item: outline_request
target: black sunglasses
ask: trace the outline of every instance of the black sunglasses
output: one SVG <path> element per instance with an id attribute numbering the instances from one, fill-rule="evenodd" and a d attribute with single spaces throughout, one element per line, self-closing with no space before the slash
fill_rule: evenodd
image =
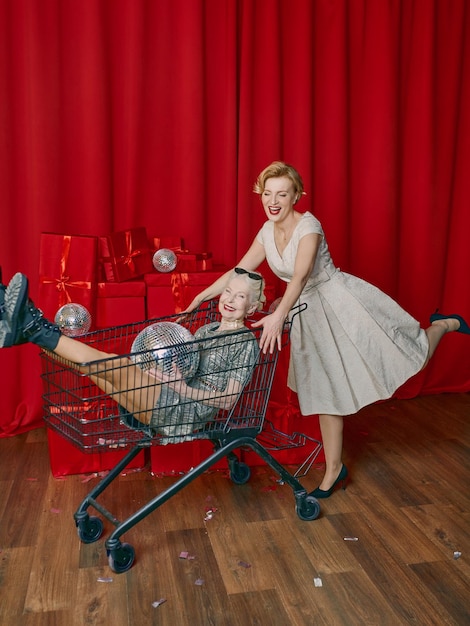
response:
<path id="1" fill-rule="evenodd" d="M 262 280 L 263 278 L 260 274 L 256 273 L 250 272 L 240 267 L 235 267 L 234 270 L 237 274 L 243 275 L 244 274 L 248 274 L 249 277 L 254 280 Z"/>
<path id="2" fill-rule="evenodd" d="M 242 275 L 246 274 L 250 277 L 248 278 L 255 280 L 262 281 L 263 279 L 262 275 L 260 274 L 248 271 L 240 267 L 235 267 L 234 270 L 236 274 Z M 260 291 L 258 299 L 260 302 L 261 300 L 263 288 L 263 283 L 261 282 L 260 287 Z"/>

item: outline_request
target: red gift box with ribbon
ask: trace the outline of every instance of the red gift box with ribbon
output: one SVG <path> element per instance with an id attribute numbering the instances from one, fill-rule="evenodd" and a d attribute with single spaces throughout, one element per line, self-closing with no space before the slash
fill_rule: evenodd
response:
<path id="1" fill-rule="evenodd" d="M 144 279 L 147 290 L 146 302 L 148 318 L 156 318 L 174 314 L 179 291 L 178 282 L 179 275 L 172 273 L 155 273 L 151 274 L 145 274 Z"/>
<path id="2" fill-rule="evenodd" d="M 53 320 L 59 308 L 66 304 L 71 302 L 80 304 L 86 307 L 93 319 L 95 309 L 96 289 L 97 238 L 90 236 L 57 234 L 53 233 L 42 233 L 40 239 L 39 278 L 39 292 L 37 304 L 43 311 L 46 317 Z"/>
<path id="3" fill-rule="evenodd" d="M 117 283 L 99 282 L 97 286 L 96 315 L 96 328 L 100 329 L 127 324 L 146 319 L 146 285 L 144 281 L 139 280 Z"/>
<path id="4" fill-rule="evenodd" d="M 209 271 L 213 269 L 212 256 L 211 252 L 194 253 L 184 250 L 180 252 L 176 252 L 177 260 L 177 271 L 182 272 L 196 272 Z"/>
<path id="5" fill-rule="evenodd" d="M 177 236 L 168 235 L 166 236 L 158 237 L 154 237 L 151 241 L 153 249 L 155 252 L 161 249 L 169 249 L 175 252 L 183 251 L 184 247 L 184 240 Z"/>
<path id="6" fill-rule="evenodd" d="M 181 272 L 146 274 L 144 278 L 147 288 L 147 316 L 150 318 L 159 317 L 181 312 L 189 305 L 195 296 L 220 277 L 226 271 L 225 267 L 220 269 L 208 272 L 180 273 Z"/>
<path id="7" fill-rule="evenodd" d="M 106 237 L 99 237 L 100 257 L 100 261 L 104 272 L 105 280 L 109 282 L 121 282 L 141 277 L 152 270 L 152 258 L 147 235 L 147 230 L 143 227 L 139 227 L 131 229 L 120 231 L 111 234 Z"/>
<path id="8" fill-rule="evenodd" d="M 181 310 L 184 310 L 199 293 L 214 282 L 228 270 L 228 268 L 219 266 L 210 271 L 185 273 L 180 273 L 181 279 L 180 285 L 181 293 L 180 299 L 181 301 Z"/>

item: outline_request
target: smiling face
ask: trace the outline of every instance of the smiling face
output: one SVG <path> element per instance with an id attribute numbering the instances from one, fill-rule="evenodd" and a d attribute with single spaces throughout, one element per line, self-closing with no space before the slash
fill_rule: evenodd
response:
<path id="1" fill-rule="evenodd" d="M 252 313 L 257 304 L 253 304 L 251 300 L 251 291 L 249 286 L 245 279 L 241 276 L 234 276 L 228 283 L 224 290 L 221 294 L 219 300 L 219 311 L 223 319 L 227 321 L 232 321 L 243 320 L 247 315 Z"/>
<path id="2" fill-rule="evenodd" d="M 261 199 L 267 218 L 275 222 L 281 222 L 292 215 L 294 205 L 298 198 L 292 181 L 287 176 L 275 177 L 267 179 L 265 183 L 264 189 L 261 194 Z"/>

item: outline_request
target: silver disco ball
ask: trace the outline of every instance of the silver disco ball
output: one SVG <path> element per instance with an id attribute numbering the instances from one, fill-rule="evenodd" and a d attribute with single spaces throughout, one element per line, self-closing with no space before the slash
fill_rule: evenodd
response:
<path id="1" fill-rule="evenodd" d="M 199 356 L 198 347 L 191 332 L 180 324 L 172 322 L 158 322 L 148 326 L 136 336 L 131 349 L 133 362 L 144 370 L 157 367 L 162 369 L 165 374 L 171 374 L 173 362 L 177 366 L 184 378 L 189 380 L 195 373 L 199 364 Z"/>
<path id="2" fill-rule="evenodd" d="M 64 335 L 71 337 L 76 337 L 85 334 L 90 330 L 92 319 L 90 313 L 83 305 L 75 303 L 68 303 L 59 309 L 56 314 L 54 320 Z"/>
<path id="3" fill-rule="evenodd" d="M 164 248 L 157 250 L 153 256 L 153 262 L 154 268 L 158 271 L 163 273 L 167 273 L 172 271 L 176 268 L 177 262 L 177 258 L 176 253 L 169 249 Z"/>

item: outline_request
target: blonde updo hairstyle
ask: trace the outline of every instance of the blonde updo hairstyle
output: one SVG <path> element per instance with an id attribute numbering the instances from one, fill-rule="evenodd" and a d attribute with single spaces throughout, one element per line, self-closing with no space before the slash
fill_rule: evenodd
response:
<path id="1" fill-rule="evenodd" d="M 273 178 L 285 177 L 289 178 L 293 185 L 296 196 L 295 204 L 298 202 L 302 195 L 305 195 L 303 182 L 301 177 L 297 170 L 293 166 L 281 161 L 274 161 L 263 170 L 259 175 L 254 185 L 253 191 L 260 196 L 264 192 L 266 183 L 268 179 Z"/>
<path id="2" fill-rule="evenodd" d="M 239 273 L 234 269 L 230 276 L 229 281 L 235 278 L 242 278 L 249 288 L 249 293 L 250 305 L 256 305 L 254 311 L 259 311 L 263 309 L 264 304 L 266 301 L 266 297 L 264 292 L 265 288 L 265 281 L 261 274 L 257 272 L 251 272 L 244 271 L 244 273 Z M 251 278 L 249 274 L 253 274 L 260 276 L 260 280 Z"/>

